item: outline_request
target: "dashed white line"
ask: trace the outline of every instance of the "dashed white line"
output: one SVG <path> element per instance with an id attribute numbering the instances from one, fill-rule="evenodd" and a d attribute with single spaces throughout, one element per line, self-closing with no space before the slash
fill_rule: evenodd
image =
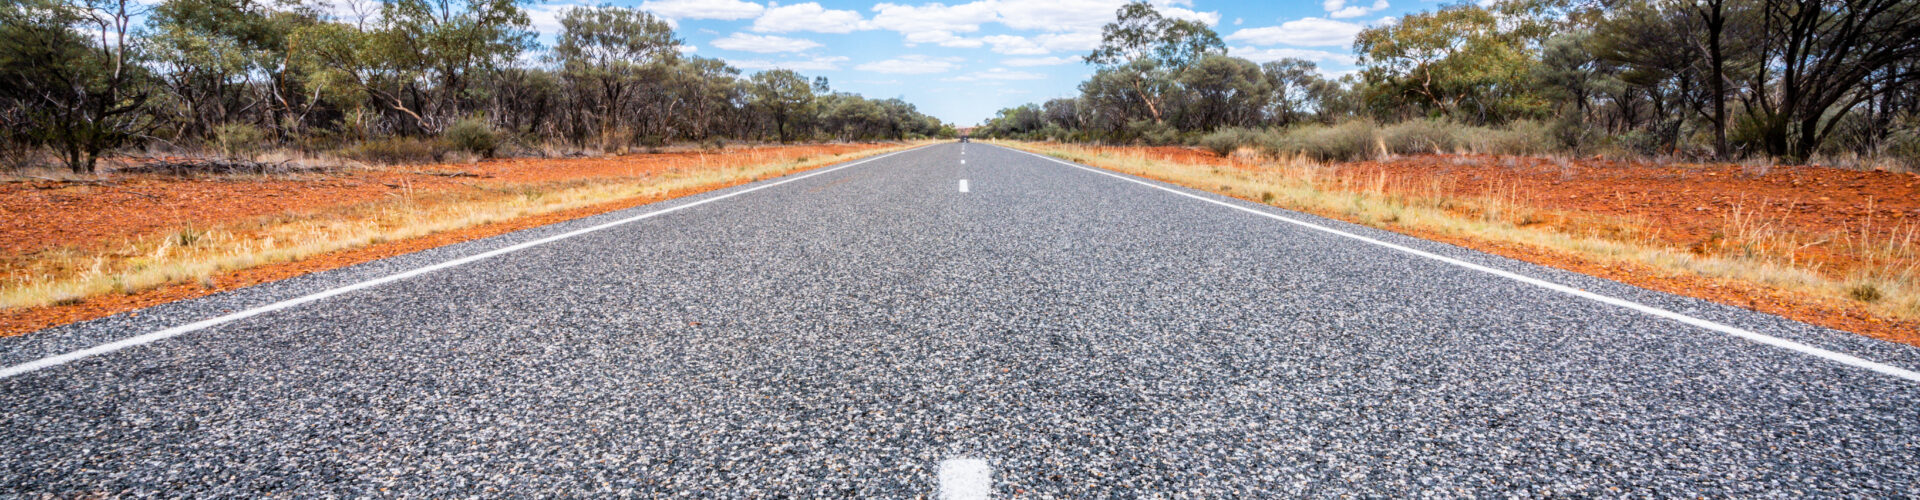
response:
<path id="1" fill-rule="evenodd" d="M 967 458 L 943 460 L 939 465 L 938 478 L 939 484 L 938 497 L 943 500 L 982 500 L 990 498 L 992 493 L 991 468 L 985 460 Z"/>
<path id="2" fill-rule="evenodd" d="M 1630 301 L 1583 290 L 1512 272 L 1473 263 L 1312 223 L 1225 202 L 1170 188 L 1131 177 L 1077 164 L 1030 152 L 1014 150 L 1057 163 L 1232 209 L 1302 227 L 1485 273 L 1572 296 L 1623 308 L 1744 339 L 1750 341 L 1803 354 L 1920 383 L 1920 372 L 1739 328 Z"/>
<path id="3" fill-rule="evenodd" d="M 964 179 L 960 179 L 958 182 L 958 191 L 964 193 L 969 192 L 969 184 L 968 180 Z"/>
<path id="4" fill-rule="evenodd" d="M 827 169 L 676 206 L 464 257 L 290 299 L 259 307 L 132 337 L 84 349 L 47 357 L 0 369 L 0 380 L 86 358 L 159 341 L 222 324 L 321 300 L 343 294 L 398 281 L 594 232 L 788 183 L 841 170 L 895 155 L 906 151 L 897 151 Z"/>

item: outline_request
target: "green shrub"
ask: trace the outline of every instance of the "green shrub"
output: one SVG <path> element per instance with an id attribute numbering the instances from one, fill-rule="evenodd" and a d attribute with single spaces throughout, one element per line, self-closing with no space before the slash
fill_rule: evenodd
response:
<path id="1" fill-rule="evenodd" d="M 1155 122 L 1148 120 L 1134 120 L 1128 123 L 1128 128 L 1141 142 L 1156 146 L 1178 143 L 1180 139 L 1179 131 L 1170 125 L 1163 122 Z"/>
<path id="2" fill-rule="evenodd" d="M 1882 154 L 1897 165 L 1909 171 L 1920 171 L 1920 129 L 1907 129 L 1894 132 L 1889 137 L 1883 150 Z"/>
<path id="3" fill-rule="evenodd" d="M 233 157 L 259 150 L 261 143 L 266 139 L 266 134 L 259 128 L 249 123 L 226 123 L 215 126 L 211 131 L 213 145 L 226 156 Z"/>
<path id="4" fill-rule="evenodd" d="M 1319 161 L 1329 162 L 1356 161 L 1377 159 L 1381 153 L 1378 130 L 1374 123 L 1368 120 L 1352 120 L 1331 126 L 1315 124 L 1296 127 L 1269 139 L 1267 149 L 1278 154 L 1300 154 Z"/>
<path id="5" fill-rule="evenodd" d="M 1199 145 L 1221 156 L 1227 156 L 1244 147 L 1259 147 L 1264 141 L 1267 134 L 1261 130 L 1245 128 L 1225 128 L 1200 136 Z"/>
<path id="6" fill-rule="evenodd" d="M 1388 151 L 1395 154 L 1449 153 L 1458 149 L 1460 144 L 1459 135 L 1464 126 L 1443 120 L 1424 119 L 1406 121 L 1386 127 L 1381 131 L 1382 139 Z"/>
<path id="7" fill-rule="evenodd" d="M 446 143 L 453 148 L 481 155 L 483 157 L 492 157 L 499 145 L 498 135 L 483 119 L 476 117 L 470 117 L 458 121 L 442 133 Z"/>
<path id="8" fill-rule="evenodd" d="M 447 150 L 446 145 L 440 141 L 432 139 L 405 137 L 388 137 L 361 142 L 336 151 L 337 155 L 352 159 L 371 163 L 388 164 L 428 163 L 438 161 Z"/>
<path id="9" fill-rule="evenodd" d="M 1519 120 L 1498 128 L 1484 128 L 1476 127 L 1466 131 L 1466 140 L 1472 150 L 1482 154 L 1511 155 L 1540 155 L 1558 151 L 1558 142 L 1549 126 L 1530 120 Z"/>

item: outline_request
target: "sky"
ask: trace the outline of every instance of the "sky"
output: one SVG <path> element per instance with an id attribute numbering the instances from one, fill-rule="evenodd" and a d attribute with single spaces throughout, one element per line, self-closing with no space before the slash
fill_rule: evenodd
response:
<path id="1" fill-rule="evenodd" d="M 826 76 L 835 91 L 853 92 L 872 98 L 902 98 L 929 114 L 961 127 L 980 124 L 1002 108 L 1078 94 L 1077 85 L 1094 71 L 1079 60 L 1099 43 L 1101 28 L 1126 0 L 979 0 L 947 3 L 931 2 L 692 0 L 614 0 L 611 5 L 641 8 L 671 21 L 687 53 L 724 60 L 748 73 L 771 68 L 792 69 L 810 77 Z M 1433 5 L 1417 0 L 1242 1 L 1151 0 L 1163 15 L 1204 21 L 1223 37 L 1232 55 L 1262 62 L 1290 56 L 1314 61 L 1330 76 L 1354 70 L 1349 46 L 1357 31 Z M 549 43 L 562 8 L 602 3 L 586 0 L 560 0 L 530 6 L 534 26 Z"/>

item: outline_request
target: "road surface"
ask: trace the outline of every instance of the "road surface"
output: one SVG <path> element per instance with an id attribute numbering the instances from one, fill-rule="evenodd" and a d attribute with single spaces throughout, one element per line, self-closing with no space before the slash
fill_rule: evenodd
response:
<path id="1" fill-rule="evenodd" d="M 171 496 L 639 496 L 1072 497 L 1304 495 L 1897 496 L 1920 488 L 1920 350 L 1397 235 L 1077 167 L 979 143 L 931 145 L 874 159 L 1 340 L 0 495 L 119 493 Z"/>

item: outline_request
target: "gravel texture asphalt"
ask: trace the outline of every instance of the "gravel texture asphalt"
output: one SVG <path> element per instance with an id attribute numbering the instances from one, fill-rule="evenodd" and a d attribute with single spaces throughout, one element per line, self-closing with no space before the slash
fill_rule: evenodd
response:
<path id="1" fill-rule="evenodd" d="M 1920 489 L 1920 383 L 1838 364 L 1213 205 L 978 142 L 925 147 L 679 211 L 0 380 L 0 495 L 377 496 L 917 497 L 935 493 L 943 460 L 983 459 L 998 497 L 1476 496 L 1907 496 Z M 781 181 L 787 178 L 487 239 L 0 340 L 2 367 Z M 1910 369 L 1920 366 L 1920 350 L 1262 206 L 1258 209 Z"/>

